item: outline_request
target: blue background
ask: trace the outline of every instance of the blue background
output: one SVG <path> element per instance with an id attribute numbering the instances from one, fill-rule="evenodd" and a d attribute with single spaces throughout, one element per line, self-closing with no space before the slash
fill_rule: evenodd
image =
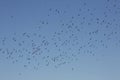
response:
<path id="1" fill-rule="evenodd" d="M 120 80 L 120 0 L 0 0 L 0 80 Z"/>

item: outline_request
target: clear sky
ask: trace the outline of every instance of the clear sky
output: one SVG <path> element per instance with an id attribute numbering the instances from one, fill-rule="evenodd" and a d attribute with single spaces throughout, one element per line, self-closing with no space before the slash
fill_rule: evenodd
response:
<path id="1" fill-rule="evenodd" d="M 0 80 L 120 80 L 120 0 L 0 0 Z"/>

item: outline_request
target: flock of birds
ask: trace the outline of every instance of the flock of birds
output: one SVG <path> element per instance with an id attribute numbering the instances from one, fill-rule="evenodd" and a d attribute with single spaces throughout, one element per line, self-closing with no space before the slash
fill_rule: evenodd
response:
<path id="1" fill-rule="evenodd" d="M 27 32 L 27 31 L 20 34 L 16 33 L 16 32 L 12 34 L 9 38 L 4 36 L 0 38 L 0 57 L 4 58 L 10 61 L 14 64 L 20 62 L 22 62 L 24 67 L 26 68 L 30 66 L 33 66 L 36 70 L 40 68 L 38 67 L 45 66 L 47 67 L 52 66 L 56 68 L 57 68 L 61 66 L 69 64 L 80 59 L 78 57 L 84 55 L 94 57 L 98 54 L 95 51 L 99 48 L 108 48 L 113 46 L 113 45 L 109 43 L 113 43 L 116 47 L 120 47 L 120 24 L 119 19 L 117 16 L 119 16 L 120 12 L 120 7 L 118 4 L 117 6 L 117 0 L 115 0 L 116 2 L 114 3 L 109 2 L 112 0 L 107 0 L 106 2 L 107 4 L 105 8 L 105 11 L 101 13 L 102 15 L 98 14 L 96 9 L 92 9 L 88 8 L 84 9 L 83 8 L 88 5 L 85 2 L 82 7 L 78 9 L 77 14 L 70 16 L 64 20 L 59 20 L 59 23 L 54 22 L 57 28 L 52 30 L 50 33 L 46 31 L 47 35 L 46 35 L 40 32 L 47 26 L 50 28 L 49 24 L 53 24 L 48 21 L 42 20 L 41 20 L 36 32 Z M 67 12 L 68 11 L 64 11 L 57 9 L 50 8 L 49 11 L 51 13 L 46 16 L 50 19 L 50 17 L 54 15 L 58 17 L 62 15 L 64 16 Z M 115 15 L 115 16 L 111 16 L 111 15 Z M 13 15 L 12 18 L 14 18 Z M 74 68 L 71 69 L 74 70 Z"/>

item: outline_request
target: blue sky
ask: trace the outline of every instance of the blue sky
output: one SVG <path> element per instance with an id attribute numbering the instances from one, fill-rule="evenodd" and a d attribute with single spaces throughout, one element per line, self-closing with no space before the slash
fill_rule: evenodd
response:
<path id="1" fill-rule="evenodd" d="M 120 34 L 120 17 L 119 19 L 120 13 L 120 0 L 0 0 L 0 80 L 119 80 L 120 78 L 119 74 L 120 74 Z"/>

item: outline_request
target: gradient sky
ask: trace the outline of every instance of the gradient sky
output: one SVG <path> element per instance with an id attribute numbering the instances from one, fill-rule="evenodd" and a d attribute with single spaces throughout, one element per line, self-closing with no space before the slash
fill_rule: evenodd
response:
<path id="1" fill-rule="evenodd" d="M 120 80 L 120 16 L 120 0 L 0 0 L 0 80 Z M 34 40 L 34 43 L 39 46 L 43 39 L 47 40 L 51 44 L 46 48 L 51 51 L 48 54 L 47 50 L 44 50 L 44 46 L 40 48 L 43 52 L 42 57 L 47 56 L 54 57 L 60 54 L 62 51 L 67 53 L 67 57 L 62 60 L 69 63 L 65 64 L 56 68 L 55 67 L 60 61 L 54 63 L 51 61 L 49 66 L 45 66 L 46 63 L 41 56 L 35 56 L 35 58 L 31 58 L 31 63 L 25 67 L 27 63 L 26 57 L 27 59 L 29 55 L 27 51 L 34 52 L 30 45 L 32 44 L 30 40 Z M 58 45 L 67 40 L 72 42 L 64 44 L 61 48 L 61 52 L 53 45 L 55 41 Z M 23 58 L 18 58 L 19 52 L 14 52 L 13 49 L 19 50 L 23 50 L 21 54 L 23 54 Z M 13 55 L 13 59 L 8 57 L 7 50 L 9 51 L 13 51 Z M 23 32 L 30 36 L 30 39 L 22 36 Z M 18 44 L 22 41 L 25 41 L 22 47 Z M 54 34 L 55 32 L 59 34 L 61 30 L 65 31 L 59 35 Z M 14 38 L 18 40 L 15 43 L 12 39 Z M 76 25 L 80 32 L 76 32 Z M 82 47 L 80 51 L 78 53 L 78 48 Z M 36 37 L 37 35 L 41 35 L 41 38 Z M 71 34 L 75 35 L 70 38 L 69 37 Z M 89 41 L 92 46 L 89 48 Z M 69 24 L 71 28 L 73 29 L 68 29 Z M 59 43 L 59 37 L 62 40 Z M 36 66 L 39 62 L 40 66 Z M 62 55 L 66 55 L 65 53 L 62 53 Z M 23 49 L 28 50 L 25 52 Z M 71 47 L 71 50 L 67 49 Z M 53 40 L 51 39 L 55 36 Z M 90 41 L 90 37 L 92 40 Z"/>

